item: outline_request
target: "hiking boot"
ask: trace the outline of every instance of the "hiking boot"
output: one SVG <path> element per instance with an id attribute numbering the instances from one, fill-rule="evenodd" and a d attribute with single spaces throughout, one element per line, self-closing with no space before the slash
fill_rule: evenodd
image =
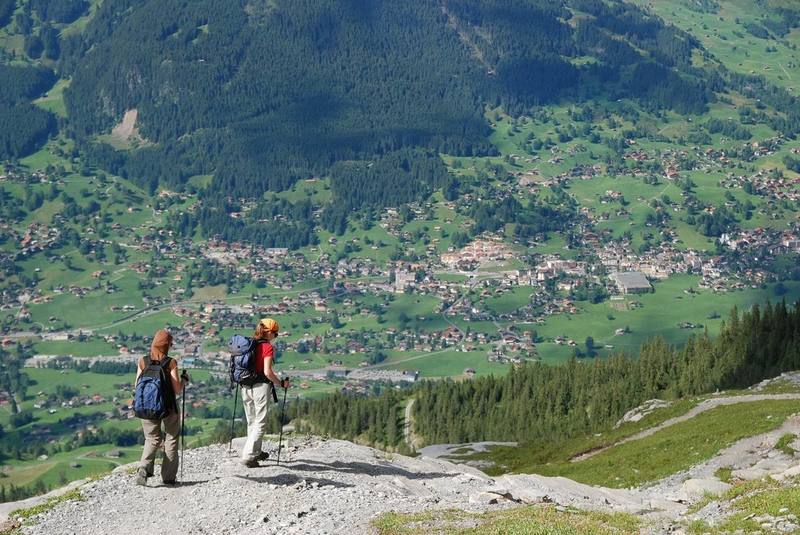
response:
<path id="1" fill-rule="evenodd" d="M 137 473 L 136 484 L 142 486 L 146 486 L 147 484 L 148 473 L 147 472 L 144 468 L 140 468 Z"/>
<path id="2" fill-rule="evenodd" d="M 260 465 L 257 459 L 251 459 L 249 460 L 243 460 L 242 463 L 245 467 L 250 468 L 255 468 L 260 467 Z"/>
<path id="3" fill-rule="evenodd" d="M 175 480 L 170 480 L 168 481 L 164 481 L 162 482 L 164 486 L 173 487 L 175 487 L 179 485 L 179 483 Z"/>
<path id="4" fill-rule="evenodd" d="M 269 453 L 265 451 L 261 451 L 255 458 L 256 461 L 265 461 L 269 459 Z"/>

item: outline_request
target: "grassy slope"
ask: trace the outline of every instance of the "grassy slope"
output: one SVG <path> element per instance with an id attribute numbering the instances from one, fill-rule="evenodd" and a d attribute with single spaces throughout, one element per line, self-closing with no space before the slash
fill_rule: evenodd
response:
<path id="1" fill-rule="evenodd" d="M 730 69 L 745 74 L 757 74 L 763 76 L 773 83 L 796 92 L 800 90 L 800 53 L 790 45 L 797 42 L 797 30 L 783 39 L 761 39 L 747 32 L 743 25 L 749 22 L 759 22 L 763 13 L 761 7 L 751 0 L 721 0 L 719 12 L 702 13 L 690 8 L 691 2 L 661 2 L 649 0 L 632 0 L 636 4 L 645 5 L 654 13 L 691 34 L 699 40 L 703 46 Z M 777 49 L 774 51 L 767 51 L 767 46 Z"/>
<path id="2" fill-rule="evenodd" d="M 797 401 L 776 401 L 772 400 L 719 407 L 700 414 L 688 421 L 673 425 L 650 436 L 613 447 L 583 461 L 569 463 L 570 454 L 588 450 L 593 439 L 576 440 L 565 445 L 552 445 L 549 449 L 533 443 L 525 448 L 496 448 L 481 457 L 505 466 L 505 471 L 567 477 L 585 483 L 620 488 L 640 485 L 673 474 L 705 460 L 740 439 L 769 431 L 781 425 L 786 418 L 797 411 Z M 687 405 L 683 404 L 652 414 L 640 422 L 648 427 L 689 409 Z M 598 445 L 612 442 L 611 437 L 633 435 L 631 427 L 621 429 L 597 441 Z"/>
<path id="3" fill-rule="evenodd" d="M 495 511 L 479 514 L 453 510 L 433 511 L 412 514 L 386 513 L 371 523 L 380 535 L 398 534 L 415 534 L 448 533 L 481 534 L 557 535 L 586 534 L 599 535 L 604 534 L 637 533 L 639 521 L 630 515 L 620 513 L 612 514 L 585 512 L 574 510 L 558 510 L 553 506 L 526 506 L 503 511 Z"/>

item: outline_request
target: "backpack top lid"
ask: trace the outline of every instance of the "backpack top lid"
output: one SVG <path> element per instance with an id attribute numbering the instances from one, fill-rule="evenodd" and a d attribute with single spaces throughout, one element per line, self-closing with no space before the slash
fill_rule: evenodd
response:
<path id="1" fill-rule="evenodd" d="M 236 334 L 238 335 L 233 335 L 229 341 L 228 346 L 229 352 L 234 355 L 239 355 L 243 354 L 249 350 L 251 346 L 251 340 L 244 336 Z"/>

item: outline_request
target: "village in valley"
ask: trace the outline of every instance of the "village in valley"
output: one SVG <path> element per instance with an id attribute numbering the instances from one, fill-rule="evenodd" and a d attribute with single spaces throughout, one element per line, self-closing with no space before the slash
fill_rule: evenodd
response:
<path id="1" fill-rule="evenodd" d="M 647 151 L 631 141 L 617 172 L 617 182 L 638 180 L 666 193 L 649 198 L 625 192 L 624 183 L 579 199 L 580 192 L 570 193 L 579 209 L 560 232 L 509 238 L 502 230 L 483 232 L 459 246 L 447 237 L 469 231 L 469 204 L 481 200 L 477 193 L 384 211 L 369 232 L 326 237 L 320 244 L 296 251 L 214 239 L 200 242 L 179 237 L 168 224 L 170 214 L 196 210 L 198 204 L 190 195 L 163 190 L 144 206 L 142 193 L 121 179 L 102 176 L 69 177 L 62 168 L 33 171 L 7 164 L 0 182 L 35 198 L 34 189 L 73 209 L 54 214 L 48 223 L 35 218 L 23 226 L 2 221 L 7 244 L 0 254 L 5 265 L 37 266 L 20 274 L 27 283 L 2 287 L 4 348 L 24 339 L 65 348 L 64 352 L 35 351 L 27 366 L 50 366 L 70 359 L 127 363 L 145 350 L 149 332 L 134 327 L 160 317 L 175 330 L 186 363 L 225 369 L 225 339 L 233 332 L 247 332 L 257 316 L 288 317 L 280 347 L 290 371 L 319 381 L 349 379 L 356 383 L 378 380 L 404 382 L 436 375 L 403 364 L 403 356 L 442 352 L 469 354 L 461 364 L 454 357 L 445 375 L 475 375 L 475 355 L 491 365 L 520 364 L 525 361 L 611 353 L 632 328 L 609 318 L 634 312 L 668 280 L 687 281 L 679 292 L 689 296 L 758 290 L 785 278 L 787 273 L 769 269 L 777 258 L 795 258 L 800 250 L 800 222 L 795 216 L 800 181 L 760 170 L 748 176 L 725 170 L 732 163 L 722 150 Z M 601 165 L 577 165 L 546 179 L 538 167 L 539 158 L 510 155 L 507 168 L 494 164 L 483 167 L 497 177 L 491 190 L 496 200 L 541 195 L 543 191 L 571 192 L 601 178 Z M 610 325 L 590 336 L 593 346 L 568 331 L 553 332 L 547 324 L 597 313 L 602 305 Z M 720 210 L 738 214 L 710 239 L 671 224 L 671 213 L 695 220 Z M 725 193 L 722 204 L 705 203 L 691 179 L 699 173 L 722 177 L 712 185 Z M 81 272 L 81 277 L 61 277 L 65 282 L 47 284 L 41 260 Z M 750 159 L 772 155 L 785 141 L 773 139 L 752 145 Z M 84 319 L 70 312 L 91 299 L 104 309 Z M 550 165 L 566 165 L 561 153 L 575 155 L 586 150 L 550 148 Z M 71 242 L 92 268 L 72 267 L 71 255 L 62 253 Z M 670 324 L 678 331 L 702 326 L 703 316 Z M 107 223 L 111 207 L 139 224 Z M 69 349 L 96 340 L 96 354 L 73 354 Z M 92 200 L 84 207 L 67 192 L 82 180 L 80 196 Z M 307 196 L 325 184 L 313 179 L 304 184 Z M 63 315 L 46 311 L 56 301 L 64 301 Z M 644 219 L 632 213 L 636 205 L 649 209 Z M 457 176 L 476 169 L 452 164 Z M 771 226 L 748 225 L 754 215 Z M 683 239 L 687 231 L 697 246 L 691 248 Z M 205 288 L 223 286 L 225 291 L 206 292 Z M 788 290 L 782 282 L 774 297 Z M 639 232 L 635 236 L 622 222 Z"/>

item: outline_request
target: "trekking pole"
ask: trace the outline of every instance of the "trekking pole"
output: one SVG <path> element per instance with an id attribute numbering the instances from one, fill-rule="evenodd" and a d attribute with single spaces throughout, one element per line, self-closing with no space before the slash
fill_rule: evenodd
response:
<path id="1" fill-rule="evenodd" d="M 185 410 L 186 392 L 186 388 L 188 385 L 188 375 L 185 370 L 184 370 L 181 376 L 182 380 L 187 380 L 183 385 L 182 395 L 181 420 L 181 438 L 180 436 L 181 444 L 180 473 L 180 480 L 183 481 L 183 467 L 184 463 L 185 441 Z"/>
<path id="2" fill-rule="evenodd" d="M 238 396 L 239 386 L 237 383 L 235 390 L 234 403 L 233 412 L 231 418 L 230 437 L 229 448 L 228 453 L 230 454 L 232 450 L 232 442 L 234 435 L 234 427 L 236 408 L 237 398 Z"/>
<path id="3" fill-rule="evenodd" d="M 280 455 L 282 447 L 283 418 L 285 411 L 286 397 L 288 388 L 284 387 L 284 393 L 279 424 L 280 428 L 279 437 L 279 444 L 277 456 L 277 465 L 281 464 L 280 463 Z M 288 381 L 288 378 L 283 379 Z"/>

